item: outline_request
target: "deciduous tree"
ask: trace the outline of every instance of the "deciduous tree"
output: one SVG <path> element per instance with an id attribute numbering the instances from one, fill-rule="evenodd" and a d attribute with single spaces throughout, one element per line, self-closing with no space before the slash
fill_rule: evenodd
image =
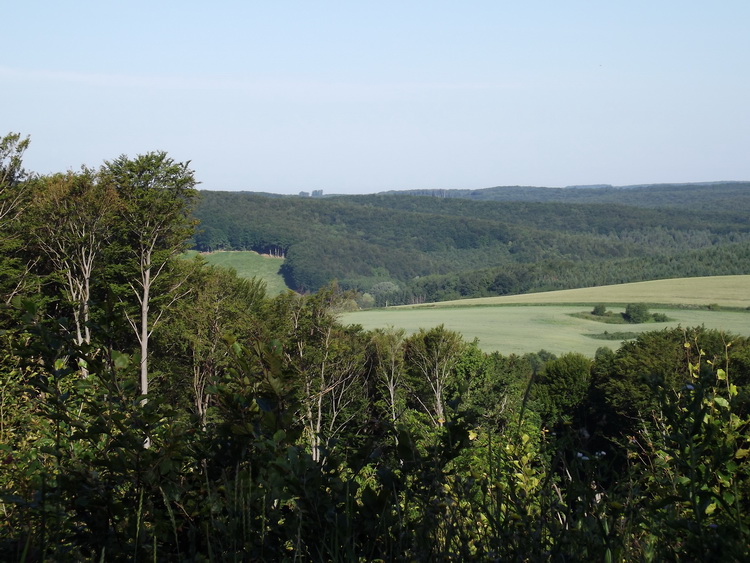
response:
<path id="1" fill-rule="evenodd" d="M 374 367 L 376 378 L 376 384 L 382 391 L 385 402 L 392 425 L 396 423 L 403 407 L 403 394 L 405 390 L 405 375 L 404 356 L 406 341 L 404 330 L 391 327 L 385 329 L 377 329 L 372 332 L 371 343 L 374 354 Z"/>
<path id="2" fill-rule="evenodd" d="M 179 370 L 178 364 L 186 366 L 186 378 L 190 383 L 193 406 L 202 426 L 206 425 L 211 396 L 209 388 L 217 383 L 230 364 L 230 350 L 225 339 L 233 338 L 245 343 L 253 336 L 258 324 L 257 320 L 265 297 L 265 283 L 257 279 L 240 279 L 234 271 L 210 265 L 198 257 L 195 261 L 181 261 L 180 266 L 186 270 L 187 280 L 184 289 L 190 289 L 190 299 L 184 299 L 175 304 L 175 309 L 161 331 L 162 348 L 168 352 L 167 369 L 175 372 Z M 181 361 L 172 358 L 173 354 L 179 357 Z"/>
<path id="3" fill-rule="evenodd" d="M 446 391 L 451 381 L 454 369 L 461 356 L 464 345 L 461 335 L 441 325 L 429 330 L 422 329 L 416 334 L 408 339 L 406 349 L 407 362 L 412 370 L 414 386 L 413 397 L 420 404 L 435 426 L 443 426 L 446 421 Z"/>
<path id="4" fill-rule="evenodd" d="M 153 288 L 169 269 L 170 260 L 185 248 L 185 243 L 193 232 L 194 224 L 189 214 L 197 194 L 194 173 L 189 167 L 189 162 L 177 162 L 161 151 L 138 156 L 132 159 L 123 155 L 111 162 L 106 162 L 102 171 L 117 191 L 122 203 L 120 210 L 121 229 L 134 274 L 128 283 L 137 302 L 138 310 L 136 314 L 128 314 L 128 320 L 140 345 L 140 388 L 142 396 L 148 394 L 148 380 L 149 340 L 163 313 L 174 300 L 180 297 L 179 282 L 166 285 L 160 293 L 168 298 L 152 311 L 154 303 Z"/>
<path id="5" fill-rule="evenodd" d="M 361 331 L 355 327 L 344 328 L 336 322 L 335 311 L 342 297 L 336 286 L 332 284 L 310 297 L 294 296 L 288 298 L 287 316 L 289 324 L 285 354 L 288 363 L 299 376 L 299 402 L 301 406 L 299 416 L 307 437 L 313 459 L 321 464 L 326 461 L 325 447 L 342 434 L 354 419 L 363 413 L 365 365 L 365 342 Z"/>
<path id="6" fill-rule="evenodd" d="M 13 219 L 20 212 L 23 199 L 23 184 L 28 175 L 22 166 L 22 157 L 31 142 L 29 138 L 22 139 L 19 133 L 10 133 L 0 139 L 0 226 Z"/>
<path id="7" fill-rule="evenodd" d="M 117 193 L 112 187 L 101 180 L 95 171 L 84 168 L 80 173 L 69 172 L 41 178 L 34 183 L 34 196 L 32 206 L 35 227 L 34 236 L 37 244 L 48 258 L 56 271 L 62 277 L 65 296 L 72 306 L 76 334 L 75 341 L 78 346 L 92 343 L 89 323 L 92 275 L 102 250 L 109 241 L 114 214 L 118 204 Z"/>
<path id="8" fill-rule="evenodd" d="M 27 195 L 27 180 L 29 175 L 22 166 L 22 158 L 30 142 L 29 138 L 22 139 L 19 133 L 9 133 L 0 139 L 0 297 L 6 305 L 10 303 L 13 297 L 22 292 L 31 266 L 19 257 L 18 252 L 22 244 L 21 231 L 18 220 L 25 206 Z"/>

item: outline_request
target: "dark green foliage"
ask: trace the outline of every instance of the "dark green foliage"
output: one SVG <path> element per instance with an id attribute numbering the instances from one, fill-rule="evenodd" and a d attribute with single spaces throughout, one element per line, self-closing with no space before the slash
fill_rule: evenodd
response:
<path id="1" fill-rule="evenodd" d="M 251 193 L 204 192 L 194 214 L 201 220 L 203 233 L 194 240 L 197 250 L 227 248 L 285 255 L 284 275 L 291 288 L 313 292 L 336 278 L 344 288 L 367 292 L 384 281 L 396 284 L 400 291 L 388 293 L 388 304 L 399 304 L 599 285 L 673 277 L 750 273 L 750 233 L 745 220 L 738 215 L 709 215 L 693 207 L 652 209 L 615 204 L 547 203 L 477 201 L 396 195 L 348 196 L 325 198 L 273 197 Z M 734 193 L 739 198 L 744 188 L 736 187 Z M 379 306 L 387 299 L 376 299 Z"/>
<path id="2" fill-rule="evenodd" d="M 175 219 L 167 202 L 155 202 L 153 209 L 114 215 L 109 245 L 92 280 L 90 338 L 80 339 L 69 301 L 61 293 L 60 265 L 32 244 L 13 250 L 33 262 L 34 284 L 18 286 L 0 335 L 0 559 L 10 561 L 527 561 L 748 560 L 750 556 L 750 427 L 747 386 L 750 382 L 750 340 L 703 329 L 650 332 L 617 350 L 599 349 L 593 362 L 579 354 L 488 355 L 441 325 L 409 336 L 395 330 L 368 332 L 336 321 L 351 295 L 334 283 L 309 296 L 289 292 L 269 300 L 262 284 L 221 269 L 170 257 L 169 246 L 161 246 L 165 293 L 155 296 L 158 325 L 150 349 L 152 385 L 144 398 L 141 394 L 142 355 L 137 352 L 130 296 L 137 265 L 127 262 L 141 235 L 135 229 L 139 221 Z M 390 298 L 404 287 L 376 268 L 365 278 L 378 296 Z M 22 205 L 18 224 L 38 224 L 58 211 L 41 205 L 34 216 Z M 190 225 L 178 220 L 167 236 L 179 249 Z M 476 222 L 449 235 L 471 240 Z M 83 206 L 75 211 L 96 215 L 95 207 Z"/>
<path id="3" fill-rule="evenodd" d="M 262 336 L 261 321 L 266 300 L 264 282 L 238 278 L 235 272 L 209 265 L 199 257 L 191 261 L 181 261 L 176 264 L 179 277 L 184 280 L 180 288 L 190 297 L 176 301 L 155 339 L 158 360 L 155 366 L 158 373 L 168 375 L 159 377 L 154 382 L 156 394 L 170 398 L 175 405 L 182 403 L 183 408 L 190 410 L 205 424 L 213 401 L 211 390 L 233 363 L 229 338 L 245 341 Z"/>
<path id="4" fill-rule="evenodd" d="M 460 377 L 468 382 L 462 405 L 467 419 L 491 432 L 501 433 L 508 425 L 518 421 L 525 395 L 532 378 L 533 366 L 529 358 L 514 355 L 504 356 L 498 353 L 487 355 L 480 353 L 475 346 L 469 346 L 457 368 Z M 467 360 L 471 369 L 467 370 Z"/>
<path id="5" fill-rule="evenodd" d="M 29 417 L 35 430 L 25 443 L 14 429 L 5 473 L 0 479 L 7 518 L 0 527 L 0 552 L 5 559 L 21 559 L 26 548 L 34 559 L 141 558 L 175 559 L 452 560 L 611 558 L 615 560 L 637 560 L 655 549 L 660 558 L 701 556 L 741 559 L 747 556 L 746 429 L 739 384 L 747 379 L 748 342 L 735 339 L 728 349 L 720 334 L 710 331 L 652 333 L 617 353 L 602 349 L 594 362 L 578 355 L 520 357 L 487 356 L 440 326 L 407 340 L 397 334 L 381 334 L 378 362 L 419 376 L 424 391 L 412 406 L 397 397 L 394 410 L 369 403 L 368 397 L 383 397 L 384 387 L 358 380 L 362 390 L 347 429 L 320 446 L 308 441 L 304 411 L 321 396 L 329 406 L 322 418 L 331 421 L 333 405 L 321 386 L 310 395 L 304 393 L 305 371 L 322 378 L 321 361 L 330 362 L 331 373 L 345 374 L 341 358 L 356 359 L 367 348 L 357 329 L 343 329 L 329 316 L 338 299 L 335 287 L 310 298 L 282 296 L 267 304 L 273 318 L 252 317 L 256 327 L 245 345 L 231 338 L 211 387 L 208 417 L 197 417 L 164 387 L 154 392 L 147 403 L 138 402 L 137 361 L 113 351 L 108 362 L 86 355 L 90 376 L 80 380 L 74 367 L 83 352 L 71 340 L 35 323 L 30 309 L 26 340 L 8 348 L 4 366 L 24 368 L 7 382 L 15 389 L 25 369 L 30 394 L 2 395 L 7 404 L 32 406 L 3 421 L 8 433 Z M 656 378 L 644 389 L 654 408 L 633 414 L 654 421 L 648 432 L 628 433 L 633 468 L 624 475 L 614 453 L 588 449 L 575 426 L 550 436 L 534 421 L 582 423 L 584 406 L 593 411 L 595 391 L 604 395 L 603 409 L 608 407 L 607 382 L 627 377 L 619 365 L 645 366 L 657 374 L 672 368 L 663 361 L 670 346 L 680 350 L 689 367 L 676 368 L 675 380 L 692 381 L 693 390 L 677 386 L 678 398 Z M 426 357 L 447 365 L 445 424 L 432 424 L 436 406 L 427 400 L 434 371 L 424 371 L 418 350 L 437 352 Z M 256 308 L 264 298 L 249 287 L 232 288 L 231 275 L 225 282 L 228 298 Z M 700 507 L 713 506 L 697 529 L 682 525 Z M 161 361 L 164 376 L 179 382 L 177 357 Z M 402 399 L 419 389 L 396 376 L 395 387 Z M 730 383 L 718 372 L 719 364 L 739 373 Z M 220 273 L 197 264 L 196 280 Z M 186 311 L 209 312 L 199 297 Z M 531 401 L 526 392 L 534 369 L 538 371 Z M 201 345 L 211 346 L 211 338 L 199 329 Z M 721 351 L 732 350 L 728 364 L 721 364 Z M 143 448 L 143 432 L 148 429 L 151 447 Z M 374 425 L 377 416 L 391 419 L 391 424 Z M 690 486 L 697 469 L 702 487 Z M 613 439 L 627 431 L 619 425 Z"/>
<path id="6" fill-rule="evenodd" d="M 659 386 L 651 387 L 660 408 L 651 429 L 646 429 L 630 440 L 629 457 L 646 463 L 637 464 L 636 475 L 645 493 L 640 504 L 648 511 L 650 528 L 662 539 L 655 545 L 657 558 L 663 559 L 674 556 L 672 545 L 705 561 L 747 560 L 750 531 L 744 516 L 749 508 L 747 460 L 750 450 L 747 432 L 750 428 L 750 421 L 741 412 L 739 390 L 732 375 L 728 351 L 735 343 L 726 342 L 723 354 L 712 358 L 704 352 L 700 336 L 694 340 L 686 340 L 684 344 L 687 358 L 686 385 L 673 391 Z"/>
<path id="7" fill-rule="evenodd" d="M 606 432 L 612 435 L 627 434 L 644 423 L 648 424 L 657 410 L 657 398 L 652 391 L 654 387 L 674 391 L 689 383 L 687 372 L 691 348 L 685 348 L 685 343 L 699 341 L 707 359 L 718 362 L 725 354 L 725 343 L 733 341 L 729 358 L 732 369 L 737 369 L 737 382 L 746 381 L 747 367 L 742 360 L 750 344 L 746 338 L 732 337 L 715 330 L 696 329 L 667 329 L 660 331 L 643 333 L 636 339 L 626 343 L 614 354 L 603 351 L 598 354 L 592 370 L 592 401 L 590 405 L 597 423 L 607 428 Z"/>
<path id="8" fill-rule="evenodd" d="M 551 427 L 562 421 L 571 421 L 577 410 L 583 403 L 588 393 L 591 367 L 591 360 L 580 354 L 574 353 L 569 353 L 545 363 L 543 369 L 537 376 L 534 382 L 533 391 L 537 408 L 545 425 Z"/>

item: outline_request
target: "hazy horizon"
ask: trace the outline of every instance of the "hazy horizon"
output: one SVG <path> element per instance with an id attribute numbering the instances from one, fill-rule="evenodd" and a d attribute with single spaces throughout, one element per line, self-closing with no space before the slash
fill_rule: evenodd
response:
<path id="1" fill-rule="evenodd" d="M 329 193 L 322 189 L 323 195 L 364 195 L 391 192 L 400 192 L 426 190 L 444 191 L 457 190 L 465 190 L 480 191 L 484 189 L 505 188 L 531 188 L 554 189 L 571 189 L 600 188 L 604 187 L 620 189 L 655 186 L 684 185 L 701 185 L 746 183 L 750 182 L 750 180 L 713 180 L 711 181 L 683 182 L 668 182 L 633 184 L 626 185 L 598 184 L 555 186 L 513 185 L 498 185 L 482 187 L 450 188 L 433 187 L 429 188 L 407 188 L 399 190 L 377 190 L 356 193 L 344 192 Z M 313 190 L 301 190 L 297 192 L 275 192 L 270 190 L 256 189 L 247 189 L 225 190 L 218 188 L 208 188 L 198 185 L 198 190 L 213 191 L 220 191 L 254 193 L 295 196 L 304 193 L 311 195 Z"/>
<path id="2" fill-rule="evenodd" d="M 417 189 L 477 189 L 501 185 L 558 187 L 597 184 L 628 185 L 718 181 L 725 178 L 750 178 L 750 74 L 749 3 L 735 0 L 710 5 L 699 1 L 667 2 L 592 3 L 578 0 L 563 3 L 483 1 L 457 4 L 306 2 L 260 3 L 225 0 L 209 4 L 194 1 L 107 3 L 84 1 L 72 3 L 11 3 L 4 10 L 7 57 L 0 65 L 0 101 L 5 109 L 2 133 L 15 132 L 32 137 L 25 167 L 43 174 L 99 165 L 116 157 L 163 149 L 178 161 L 190 160 L 203 189 L 289 193 L 321 189 L 328 194 Z"/>

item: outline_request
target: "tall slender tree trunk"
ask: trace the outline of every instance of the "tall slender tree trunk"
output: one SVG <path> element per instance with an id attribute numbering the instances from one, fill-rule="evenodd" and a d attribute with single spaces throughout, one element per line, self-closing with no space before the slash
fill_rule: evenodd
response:
<path id="1" fill-rule="evenodd" d="M 150 285 L 151 271 L 150 267 L 146 267 L 143 273 L 143 283 L 141 303 L 140 338 L 140 349 L 141 353 L 140 372 L 140 380 L 141 394 L 144 396 L 148 394 L 148 361 L 149 339 L 149 331 L 148 322 Z M 144 397 L 141 402 L 144 405 L 148 400 Z"/>
<path id="2" fill-rule="evenodd" d="M 148 361 L 149 339 L 148 312 L 149 314 L 149 299 L 151 276 L 150 259 L 147 259 L 146 266 L 143 273 L 143 282 L 141 306 L 140 346 L 141 354 L 140 370 L 141 406 L 145 406 L 147 402 L 148 386 Z M 150 449 L 151 441 L 147 428 L 144 440 L 144 449 Z"/>

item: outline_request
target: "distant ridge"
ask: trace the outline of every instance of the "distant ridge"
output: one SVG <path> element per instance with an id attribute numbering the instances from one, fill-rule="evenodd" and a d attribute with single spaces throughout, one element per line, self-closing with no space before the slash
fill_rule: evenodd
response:
<path id="1" fill-rule="evenodd" d="M 647 184 L 616 186 L 605 184 L 567 186 L 566 188 L 522 186 L 501 186 L 479 189 L 425 189 L 381 192 L 379 196 L 415 196 L 451 199 L 466 199 L 479 201 L 579 203 L 583 204 L 600 203 L 618 204 L 649 208 L 662 207 L 682 207 L 696 205 L 703 209 L 723 210 L 730 213 L 736 210 L 734 202 L 739 198 L 745 200 L 750 197 L 750 181 L 713 181 L 708 182 Z"/>
<path id="2" fill-rule="evenodd" d="M 615 187 L 620 189 L 666 187 L 705 187 L 727 185 L 748 184 L 748 181 L 712 181 L 708 182 L 673 183 L 640 184 L 633 185 L 617 186 Z"/>
<path id="3" fill-rule="evenodd" d="M 711 182 L 667 183 L 634 184 L 617 186 L 609 184 L 572 185 L 564 187 L 564 189 L 612 189 L 655 188 L 670 188 L 693 187 L 705 187 L 725 185 L 747 184 L 747 181 L 709 181 Z"/>

